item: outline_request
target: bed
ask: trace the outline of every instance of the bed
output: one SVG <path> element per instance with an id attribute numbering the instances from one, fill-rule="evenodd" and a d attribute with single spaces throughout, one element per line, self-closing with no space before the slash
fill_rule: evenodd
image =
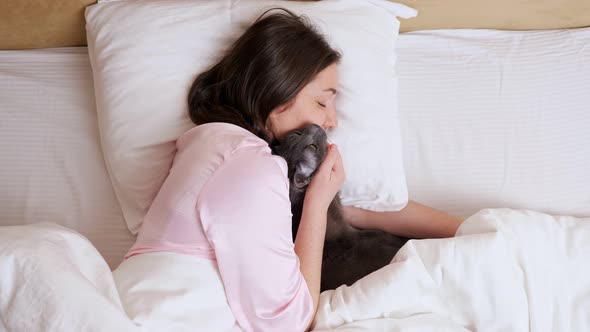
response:
<path id="1" fill-rule="evenodd" d="M 565 7 L 555 1 L 513 3 L 505 0 L 490 8 L 488 2 L 449 1 L 444 9 L 434 2 L 401 1 L 419 10 L 419 17 L 402 22 L 398 45 L 400 125 L 409 198 L 466 218 L 455 239 L 410 241 L 387 267 L 363 280 L 356 286 L 323 292 L 315 331 L 454 331 L 485 330 L 590 331 L 590 270 L 585 266 L 590 253 L 590 140 L 590 79 L 590 5 L 578 0 Z M 48 8 L 35 1 L 5 2 L 0 7 L 0 88 L 0 215 L 3 273 L 27 271 L 27 280 L 3 277 L 0 283 L 0 328 L 36 331 L 83 330 L 133 330 L 139 327 L 128 320 L 111 274 L 136 239 L 129 229 L 109 175 L 99 134 L 92 70 L 84 31 L 83 8 L 93 2 L 70 2 Z M 38 316 L 40 287 L 52 281 L 54 286 L 41 297 L 56 310 Z M 207 315 L 228 316 L 226 306 L 213 304 L 195 318 L 207 322 Z M 84 301 L 86 309 L 73 318 L 55 313 L 80 309 L 76 301 Z M 207 330 L 231 330 L 236 326 L 212 321 Z M 64 298 L 58 289 L 79 289 Z M 36 283 L 36 287 L 18 289 L 23 282 Z M 505 273 L 499 278 L 488 277 L 500 268 Z M 17 239 L 21 246 L 18 250 L 6 245 Z M 37 254 L 43 256 L 43 264 L 33 262 Z M 35 315 L 36 319 L 22 320 L 27 315 Z M 32 20 L 43 24 L 30 26 Z"/>
<path id="2" fill-rule="evenodd" d="M 112 268 L 116 267 L 134 240 L 124 224 L 122 214 L 108 177 L 99 140 L 91 70 L 86 47 L 61 48 L 15 51 L 0 51 L 0 101 L 1 108 L 0 133 L 2 142 L 2 158 L 0 179 L 2 190 L 0 207 L 3 225 L 20 225 L 41 222 L 53 222 L 75 229 L 83 234 L 94 243 Z"/>

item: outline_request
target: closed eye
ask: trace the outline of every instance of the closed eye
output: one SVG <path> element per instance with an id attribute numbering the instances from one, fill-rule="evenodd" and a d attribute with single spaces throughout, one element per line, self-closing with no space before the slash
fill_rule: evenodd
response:
<path id="1" fill-rule="evenodd" d="M 326 104 L 324 104 L 318 101 L 319 102 L 317 102 L 320 107 L 325 108 L 326 106 Z"/>

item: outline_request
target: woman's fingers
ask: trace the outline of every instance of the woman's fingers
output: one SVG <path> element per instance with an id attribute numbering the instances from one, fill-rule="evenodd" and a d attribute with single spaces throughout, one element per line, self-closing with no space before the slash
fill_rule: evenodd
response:
<path id="1" fill-rule="evenodd" d="M 341 156 L 336 145 L 337 144 L 331 144 L 329 148 L 326 156 L 320 167 L 316 176 L 325 176 L 332 181 L 336 181 L 340 184 L 343 182 L 345 177 L 342 162 Z"/>
<path id="2" fill-rule="evenodd" d="M 333 166 L 333 171 L 338 172 L 344 174 L 343 162 L 342 161 L 341 155 L 337 149 L 336 147 L 336 151 L 337 157 Z"/>
<path id="3" fill-rule="evenodd" d="M 337 149 L 335 144 L 331 144 L 328 149 L 327 153 L 322 163 L 321 163 L 317 173 L 329 174 L 332 170 L 339 156 Z"/>
<path id="4" fill-rule="evenodd" d="M 328 149 L 326 156 L 313 177 L 305 197 L 307 204 L 313 204 L 323 209 L 327 209 L 330 203 L 340 188 L 344 180 L 344 172 L 341 159 L 340 154 L 335 144 L 332 144 Z"/>

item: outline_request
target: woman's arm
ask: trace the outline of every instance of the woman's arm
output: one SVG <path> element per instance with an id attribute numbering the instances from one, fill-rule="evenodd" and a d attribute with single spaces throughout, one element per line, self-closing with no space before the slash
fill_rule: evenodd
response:
<path id="1" fill-rule="evenodd" d="M 345 218 L 352 226 L 363 229 L 379 229 L 400 236 L 412 238 L 432 238 L 453 237 L 463 220 L 447 213 L 410 200 L 407 205 L 400 211 L 388 212 L 376 212 L 353 207 L 344 207 L 344 214 Z"/>
<path id="2" fill-rule="evenodd" d="M 221 279 L 223 283 L 228 302 L 239 325 L 245 331 L 304 331 L 312 321 L 315 313 L 312 296 L 300 268 L 300 261 L 295 253 L 291 228 L 291 207 L 289 196 L 288 182 L 276 157 L 271 156 L 260 147 L 244 147 L 235 152 L 216 170 L 200 192 L 197 204 L 198 215 L 208 240 L 214 250 Z M 308 219 L 307 223 L 317 221 Z"/>
<path id="3" fill-rule="evenodd" d="M 315 174 L 307 190 L 304 201 L 301 221 L 298 230 L 295 242 L 295 251 L 300 260 L 300 269 L 305 279 L 313 299 L 314 317 L 318 307 L 320 290 L 322 261 L 327 219 L 327 211 L 330 204 L 345 179 L 345 175 L 340 155 L 336 145 L 331 145 L 328 149 L 326 157 Z"/>
<path id="4" fill-rule="evenodd" d="M 320 290 L 321 272 L 323 252 L 323 246 L 325 237 L 327 212 L 325 212 L 304 208 L 295 243 L 295 252 L 300 260 L 300 268 L 313 300 L 314 316 L 318 306 Z"/>

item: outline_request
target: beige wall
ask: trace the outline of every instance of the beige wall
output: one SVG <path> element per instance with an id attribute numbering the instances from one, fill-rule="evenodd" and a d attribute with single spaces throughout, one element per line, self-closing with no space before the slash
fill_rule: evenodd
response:
<path id="1" fill-rule="evenodd" d="M 398 0 L 419 10 L 419 17 L 402 21 L 401 30 L 405 31 L 444 28 L 486 28 L 514 30 L 572 28 L 590 26 L 590 0 Z M 14 49 L 77 46 L 86 44 L 84 21 L 84 8 L 96 0 L 0 0 L 0 49 Z"/>

